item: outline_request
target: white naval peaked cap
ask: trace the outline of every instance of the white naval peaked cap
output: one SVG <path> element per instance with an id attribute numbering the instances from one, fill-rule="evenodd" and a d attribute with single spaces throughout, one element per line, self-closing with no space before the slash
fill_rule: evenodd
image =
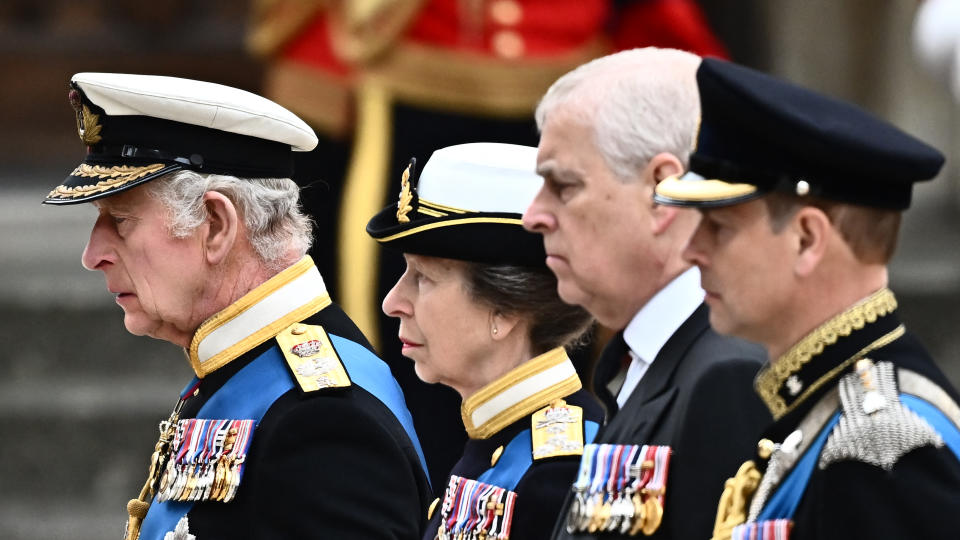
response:
<path id="1" fill-rule="evenodd" d="M 544 182 L 536 172 L 537 148 L 501 143 L 468 143 L 435 150 L 417 180 L 413 161 L 403 176 L 399 201 L 376 214 L 367 224 L 367 233 L 382 244 L 403 252 L 490 264 L 504 264 L 543 267 L 546 259 L 541 235 L 526 231 L 522 225 L 522 215 Z"/>
<path id="2" fill-rule="evenodd" d="M 469 143 L 439 149 L 433 153 L 421 172 L 417 186 L 417 190 L 420 200 L 456 208 L 478 212 L 505 212 L 523 214 L 544 182 L 536 172 L 537 148 L 518 145 L 497 143 Z"/>
<path id="3" fill-rule="evenodd" d="M 173 172 L 186 169 L 208 174 L 225 174 L 241 178 L 292 178 L 294 171 L 293 151 L 311 151 L 319 141 L 310 127 L 294 114 L 274 102 L 246 91 L 214 83 L 164 76 L 108 73 L 80 73 L 71 78 L 69 100 L 75 111 L 78 133 L 87 150 L 83 162 L 43 200 L 48 204 L 76 204 L 110 196 Z"/>
<path id="4" fill-rule="evenodd" d="M 215 83 L 167 76 L 86 72 L 75 74 L 70 80 L 83 90 L 87 98 L 111 116 L 125 116 L 134 115 L 158 118 L 289 144 L 294 151 L 309 151 L 316 147 L 318 139 L 312 129 L 296 115 L 273 101 L 247 91 Z"/>

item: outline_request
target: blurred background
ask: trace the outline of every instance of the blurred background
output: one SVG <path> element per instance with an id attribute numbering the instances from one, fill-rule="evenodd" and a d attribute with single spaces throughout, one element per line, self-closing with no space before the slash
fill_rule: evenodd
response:
<path id="1" fill-rule="evenodd" d="M 95 214 L 91 205 L 50 208 L 39 202 L 82 158 L 84 149 L 77 139 L 74 115 L 66 99 L 68 79 L 78 71 L 110 71 L 174 75 L 211 81 L 273 95 L 309 120 L 329 144 L 325 164 L 340 168 L 313 197 L 338 192 L 350 149 L 350 91 L 332 92 L 309 84 L 284 93 L 297 84 L 277 70 L 290 36 L 302 31 L 324 2 L 297 1 L 155 0 L 148 3 L 111 0 L 0 0 L 0 405 L 0 539 L 121 538 L 127 500 L 136 495 L 144 479 L 158 421 L 167 416 L 181 387 L 192 375 L 182 351 L 166 343 L 130 336 L 123 329 L 121 312 L 105 290 L 102 275 L 84 271 L 78 262 Z M 960 110 L 947 85 L 918 63 L 912 46 L 916 0 L 704 0 L 696 4 L 717 41 L 732 59 L 857 103 L 943 150 L 949 160 L 937 180 L 916 187 L 913 206 L 905 217 L 900 247 L 890 271 L 907 327 L 919 334 L 956 385 L 960 382 L 960 218 L 960 170 Z M 476 12 L 481 23 L 487 13 L 502 26 L 519 23 L 526 16 L 513 0 L 430 1 L 424 10 L 442 4 Z M 489 54 L 506 58 L 524 55 L 524 42 L 494 36 Z M 653 2 L 611 2 L 605 29 L 627 20 L 631 5 Z M 336 64 L 323 79 L 347 89 L 356 75 Z M 309 110 L 311 100 L 345 107 L 329 114 Z M 362 17 L 364 6 L 404 1 L 356 2 L 346 15 Z M 331 240 L 317 246 L 332 270 Z M 550 16 L 563 22 L 564 13 L 555 10 Z M 653 43 L 670 43 L 654 35 Z"/>

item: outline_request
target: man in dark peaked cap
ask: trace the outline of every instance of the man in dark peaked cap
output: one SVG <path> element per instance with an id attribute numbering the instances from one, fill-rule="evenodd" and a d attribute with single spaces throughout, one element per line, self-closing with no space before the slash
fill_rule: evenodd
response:
<path id="1" fill-rule="evenodd" d="M 705 60 L 696 74 L 702 104 L 702 122 L 689 174 L 665 180 L 657 187 L 655 199 L 659 204 L 699 208 L 703 217 L 683 255 L 700 268 L 712 325 L 719 333 L 739 336 L 765 345 L 770 361 L 755 381 L 755 389 L 776 419 L 758 443 L 755 459 L 744 463 L 726 485 L 718 510 L 713 539 L 955 538 L 960 527 L 960 409 L 956 392 L 921 345 L 898 320 L 896 299 L 888 287 L 887 264 L 894 251 L 902 211 L 909 207 L 913 183 L 935 177 L 943 162 L 940 152 L 852 106 L 740 66 L 717 60 Z"/>
<path id="2" fill-rule="evenodd" d="M 182 347 L 196 375 L 181 394 L 168 420 L 163 422 L 141 494 L 129 502 L 126 540 L 199 540 L 211 538 L 361 538 L 390 540 L 420 538 L 430 488 L 420 447 L 399 386 L 360 331 L 330 298 L 320 274 L 309 255 L 311 224 L 299 209 L 299 190 L 291 178 L 294 151 L 309 151 L 318 141 L 309 126 L 274 102 L 238 89 L 180 78 L 83 72 L 72 77 L 70 96 L 87 157 L 43 202 L 54 205 L 91 203 L 99 212 L 81 260 L 86 268 L 102 272 L 131 333 L 165 340 Z"/>

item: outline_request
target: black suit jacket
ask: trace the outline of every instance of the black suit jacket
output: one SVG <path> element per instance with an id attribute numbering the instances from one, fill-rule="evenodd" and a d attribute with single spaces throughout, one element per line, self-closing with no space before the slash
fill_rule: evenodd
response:
<path id="1" fill-rule="evenodd" d="M 760 432 L 771 420 L 770 413 L 752 390 L 753 379 L 766 358 L 766 352 L 760 347 L 735 338 L 720 336 L 709 327 L 707 305 L 701 305 L 677 330 L 666 343 L 622 408 L 617 410 L 616 401 L 606 388 L 627 349 L 621 333 L 617 334 L 601 355 L 594 384 L 597 394 L 608 407 L 608 422 L 595 439 L 597 443 L 670 445 L 673 451 L 668 475 L 663 522 L 653 538 L 706 539 L 711 536 L 718 502 L 726 479 L 753 450 Z M 568 534 L 565 529 L 567 510 L 570 496 L 554 529 L 553 539 L 621 538 L 614 534 Z"/>

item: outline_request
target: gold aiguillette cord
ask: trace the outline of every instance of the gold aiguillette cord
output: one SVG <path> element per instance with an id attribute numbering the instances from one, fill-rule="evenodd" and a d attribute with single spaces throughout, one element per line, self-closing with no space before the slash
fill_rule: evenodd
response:
<path id="1" fill-rule="evenodd" d="M 128 518 L 124 540 L 138 540 L 142 523 L 149 509 L 154 495 L 156 483 L 166 467 L 166 461 L 168 456 L 170 444 L 176 432 L 180 411 L 187 398 L 183 397 L 178 402 L 168 419 L 160 422 L 159 427 L 160 435 L 151 458 L 151 462 L 148 477 L 137 498 L 130 500 L 127 504 Z"/>

